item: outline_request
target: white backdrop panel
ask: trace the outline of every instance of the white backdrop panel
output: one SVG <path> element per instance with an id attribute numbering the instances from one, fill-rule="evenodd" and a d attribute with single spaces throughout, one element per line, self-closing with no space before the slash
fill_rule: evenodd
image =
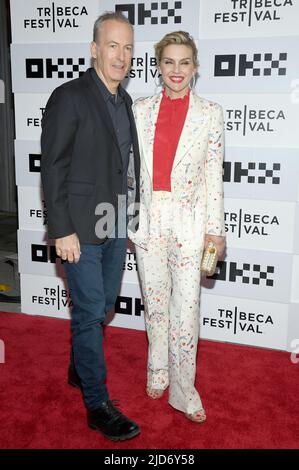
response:
<path id="1" fill-rule="evenodd" d="M 224 107 L 224 115 L 226 123 L 226 144 L 230 146 L 261 147 L 274 146 L 284 148 L 287 141 L 289 147 L 293 148 L 299 145 L 297 126 L 299 119 L 299 107 L 291 103 L 289 95 L 274 95 L 270 94 L 261 96 L 257 94 L 251 95 L 230 94 L 214 95 L 201 95 L 219 103 Z M 40 138 L 42 114 L 50 94 L 17 94 L 15 96 L 16 124 L 16 138 L 22 140 L 36 140 Z"/>
<path id="2" fill-rule="evenodd" d="M 47 229 L 46 222 L 47 224 L 47 213 L 44 200 L 43 193 L 41 187 L 18 186 L 19 217 L 19 228 L 23 230 L 36 230 L 43 231 Z"/>
<path id="3" fill-rule="evenodd" d="M 213 279 L 203 279 L 203 291 L 217 295 L 229 295 L 248 298 L 253 296 L 257 299 L 284 302 L 288 302 L 290 297 L 292 269 L 292 255 L 289 254 L 250 250 L 246 250 L 228 247 L 226 260 L 221 264 L 220 273 L 216 275 L 217 282 Z M 21 273 L 51 276 L 65 276 L 61 260 L 56 254 L 52 241 L 47 247 L 47 238 L 44 232 L 24 230 L 18 230 L 19 268 Z"/>
<path id="4" fill-rule="evenodd" d="M 255 250 L 277 251 L 280 252 L 292 253 L 294 248 L 294 223 L 296 203 L 285 202 L 241 199 L 241 200 L 226 198 L 224 202 L 225 212 L 225 225 L 228 245 L 233 247 L 246 248 L 251 248 Z"/>
<path id="5" fill-rule="evenodd" d="M 203 288 L 203 293 L 208 294 L 221 295 L 244 298 L 254 298 L 258 300 L 275 301 L 285 303 L 289 301 L 290 296 L 292 273 L 292 266 L 293 256 L 290 254 L 273 252 L 259 251 L 252 249 L 242 249 L 227 247 L 227 255 L 224 262 L 219 263 L 220 272 L 211 278 L 203 278 L 202 282 Z"/>
<path id="6" fill-rule="evenodd" d="M 245 37 L 268 36 L 298 35 L 298 27 L 299 5 L 297 0 L 212 0 L 200 0 L 200 20 L 199 27 L 200 37 L 209 37 L 213 38 L 218 37 Z"/>
<path id="7" fill-rule="evenodd" d="M 123 84 L 126 89 L 131 95 L 135 94 L 142 95 L 145 91 L 148 96 L 154 94 L 158 83 L 158 74 L 154 50 L 154 42 L 135 42 L 132 62 L 132 66 L 128 74 L 128 78 L 124 80 Z"/>
<path id="8" fill-rule="evenodd" d="M 135 284 L 128 283 L 122 282 L 121 290 L 115 305 L 115 316 L 113 313 L 108 316 L 107 321 L 110 325 L 115 326 L 127 328 L 131 328 L 139 330 L 145 330 L 144 317 L 144 309 L 139 286 Z"/>
<path id="9" fill-rule="evenodd" d="M 21 140 L 39 140 L 41 131 L 41 121 L 44 110 L 50 94 L 33 94 L 14 94 L 15 102 L 15 113 L 16 135 L 16 139 Z"/>
<path id="10" fill-rule="evenodd" d="M 183 0 L 179 1 L 175 0 L 161 1 L 154 2 L 151 0 L 136 1 L 132 0 L 125 1 L 113 0 L 101 0 L 101 7 L 102 11 L 118 9 L 123 12 L 134 26 L 135 36 L 135 41 L 158 41 L 168 32 L 178 30 L 184 30 L 189 32 L 194 38 L 198 38 L 198 25 L 200 1 L 188 0 Z"/>
<path id="11" fill-rule="evenodd" d="M 232 39 L 214 39 L 206 40 L 202 39 L 199 43 L 199 58 L 200 64 L 198 88 L 203 93 L 216 93 L 220 91 L 227 93 L 266 93 L 273 93 L 277 92 L 288 93 L 293 79 L 299 76 L 298 43 L 298 37 L 261 38 Z"/>
<path id="12" fill-rule="evenodd" d="M 82 42 L 92 38 L 92 33 L 94 21 L 100 13 L 101 9 L 101 0 L 49 0 L 41 2 L 40 0 L 10 0 L 12 24 L 12 35 L 14 43 L 34 43 L 38 44 L 42 42 L 47 43 L 72 42 Z"/>
<path id="13" fill-rule="evenodd" d="M 239 147 L 226 147 L 225 154 L 224 187 L 225 197 L 236 198 L 248 198 L 260 200 L 297 201 L 299 186 L 299 149 L 251 148 Z M 15 140 L 16 173 L 17 184 L 21 186 L 38 186 L 41 184 L 40 173 L 40 162 L 41 156 L 40 141 Z"/>
<path id="14" fill-rule="evenodd" d="M 57 257 L 54 244 L 54 240 L 49 240 L 45 231 L 24 229 L 21 225 L 18 234 L 19 260 L 19 269 L 20 273 L 47 276 L 56 276 L 64 278 L 66 277 L 61 258 Z M 134 250 L 129 242 L 128 246 L 126 258 L 123 268 L 123 282 L 125 283 L 134 284 L 138 286 L 137 267 Z M 32 192 L 28 200 L 32 200 L 33 194 Z M 29 188 L 21 188 L 26 190 Z M 36 190 L 39 188 L 33 188 Z"/>
<path id="15" fill-rule="evenodd" d="M 299 204 L 297 201 L 296 205 L 295 216 L 295 234 L 296 236 L 294 246 L 294 252 L 295 254 L 299 254 L 299 249 L 298 236 L 297 236 L 299 233 Z M 298 285 L 298 290 L 299 288 L 299 283 Z"/>
<path id="16" fill-rule="evenodd" d="M 44 44 L 34 45 L 34 49 L 31 44 L 13 44 L 11 48 L 12 57 L 13 87 L 14 93 L 41 93 L 52 92 L 53 89 L 65 82 L 79 77 L 86 69 L 92 65 L 88 43 L 80 43 L 74 48 L 73 44 Z M 122 84 L 130 94 L 136 94 L 139 96 L 143 94 L 151 95 L 162 88 L 157 88 L 158 80 L 158 72 L 156 66 L 156 61 L 154 51 L 154 42 L 135 42 L 131 68 Z"/>
<path id="17" fill-rule="evenodd" d="M 65 277 L 64 271 L 61 258 L 57 257 L 53 240 L 49 240 L 46 232 L 26 230 L 18 229 L 19 273 L 30 274 L 45 276 L 52 276 Z"/>
<path id="18" fill-rule="evenodd" d="M 123 279 L 123 283 L 134 284 L 139 285 L 138 272 L 136 256 L 135 252 L 134 245 L 132 242 L 128 241 L 128 246 L 125 263 L 124 268 Z"/>
<path id="19" fill-rule="evenodd" d="M 21 308 L 23 313 L 69 319 L 70 317 L 70 307 L 72 304 L 69 295 L 67 283 L 64 279 L 57 277 L 40 276 L 27 274 L 21 274 L 21 293 L 22 291 Z"/>
<path id="20" fill-rule="evenodd" d="M 202 94 L 202 96 L 213 101 L 220 103 L 224 107 L 225 131 L 226 145 L 230 146 L 261 147 L 283 147 L 298 148 L 299 144 L 298 132 L 299 112 L 299 106 L 292 103 L 291 99 L 291 95 L 283 94 L 266 94 L 262 95 L 256 94 Z"/>
<path id="21" fill-rule="evenodd" d="M 298 302 L 299 304 L 299 255 L 295 255 L 294 257 L 293 255 L 293 264 L 292 283 L 291 298 L 291 302 Z M 297 243 L 298 245 L 298 241 L 297 239 Z"/>
<path id="22" fill-rule="evenodd" d="M 27 274 L 21 274 L 22 303 L 21 306 L 23 313 L 69 319 L 70 318 L 72 302 L 71 301 L 66 280 L 61 278 L 49 276 L 39 276 Z M 141 330 L 145 329 L 143 313 L 144 309 L 141 298 L 141 293 L 138 285 L 127 283 L 123 283 L 114 308 L 108 315 L 106 323 L 116 326 Z"/>
<path id="23" fill-rule="evenodd" d="M 200 317 L 201 321 L 200 337 L 203 338 L 248 344 L 284 350 L 286 348 L 288 319 L 288 305 L 279 303 L 267 302 L 262 302 L 257 300 L 208 295 L 202 295 L 201 300 L 201 313 Z"/>
<path id="24" fill-rule="evenodd" d="M 40 140 L 33 141 L 19 140 L 15 140 L 15 153 L 16 175 L 16 181 L 17 185 L 22 186 L 28 186 L 35 187 L 41 185 L 41 176 L 40 171 L 41 155 Z"/>
<path id="25" fill-rule="evenodd" d="M 299 187 L 299 149 L 279 148 L 228 147 L 228 145 L 225 150 L 224 177 L 224 191 L 225 197 L 238 198 L 247 198 L 259 200 L 296 201 Z"/>
<path id="26" fill-rule="evenodd" d="M 29 44 L 13 44 L 11 48 L 12 66 L 12 84 L 14 93 L 39 93 L 52 92 L 53 89 L 65 82 L 80 77 L 92 63 L 90 57 L 90 47 L 88 43 L 80 43 L 75 45 L 71 44 L 37 44 L 33 47 Z"/>

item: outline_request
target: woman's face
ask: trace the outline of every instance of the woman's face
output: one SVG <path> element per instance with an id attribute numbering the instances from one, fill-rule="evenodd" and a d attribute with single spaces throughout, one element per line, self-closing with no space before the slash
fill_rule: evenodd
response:
<path id="1" fill-rule="evenodd" d="M 165 87 L 166 94 L 172 99 L 181 98 L 186 95 L 188 91 L 188 87 L 192 77 L 196 70 L 196 68 L 193 62 L 193 56 L 192 49 L 185 45 L 172 44 L 165 47 L 162 53 L 160 68 Z"/>

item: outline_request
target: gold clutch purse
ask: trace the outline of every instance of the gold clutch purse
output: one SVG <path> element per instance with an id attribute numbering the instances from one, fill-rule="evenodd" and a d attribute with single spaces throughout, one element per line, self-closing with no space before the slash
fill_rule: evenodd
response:
<path id="1" fill-rule="evenodd" d="M 201 263 L 201 271 L 207 276 L 211 276 L 215 273 L 218 259 L 217 250 L 215 245 L 211 242 L 209 242 L 209 243 L 203 254 L 202 260 Z"/>

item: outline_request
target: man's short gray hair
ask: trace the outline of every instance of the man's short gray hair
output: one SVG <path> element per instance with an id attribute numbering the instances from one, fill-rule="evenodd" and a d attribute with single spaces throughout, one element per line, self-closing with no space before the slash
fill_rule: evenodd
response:
<path id="1" fill-rule="evenodd" d="M 133 33 L 133 27 L 129 20 L 128 19 L 122 12 L 118 11 L 115 12 L 106 12 L 98 17 L 94 24 L 93 33 L 93 41 L 96 42 L 100 39 L 99 38 L 101 26 L 104 22 L 110 20 L 114 20 L 119 21 L 126 24 L 130 26 Z"/>

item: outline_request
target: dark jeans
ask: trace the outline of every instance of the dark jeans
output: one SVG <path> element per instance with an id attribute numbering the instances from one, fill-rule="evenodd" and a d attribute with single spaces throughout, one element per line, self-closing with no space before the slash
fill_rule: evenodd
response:
<path id="1" fill-rule="evenodd" d="M 102 327 L 106 314 L 114 306 L 119 290 L 122 276 L 127 244 L 127 238 L 107 239 L 102 245 L 95 245 L 81 244 L 81 255 L 79 263 L 64 263 L 73 306 L 71 322 L 72 341 L 71 364 L 81 379 L 84 400 L 88 409 L 93 410 L 97 408 L 101 402 L 109 398 L 105 382 L 106 378 L 106 368 L 103 347 L 103 334 Z"/>

